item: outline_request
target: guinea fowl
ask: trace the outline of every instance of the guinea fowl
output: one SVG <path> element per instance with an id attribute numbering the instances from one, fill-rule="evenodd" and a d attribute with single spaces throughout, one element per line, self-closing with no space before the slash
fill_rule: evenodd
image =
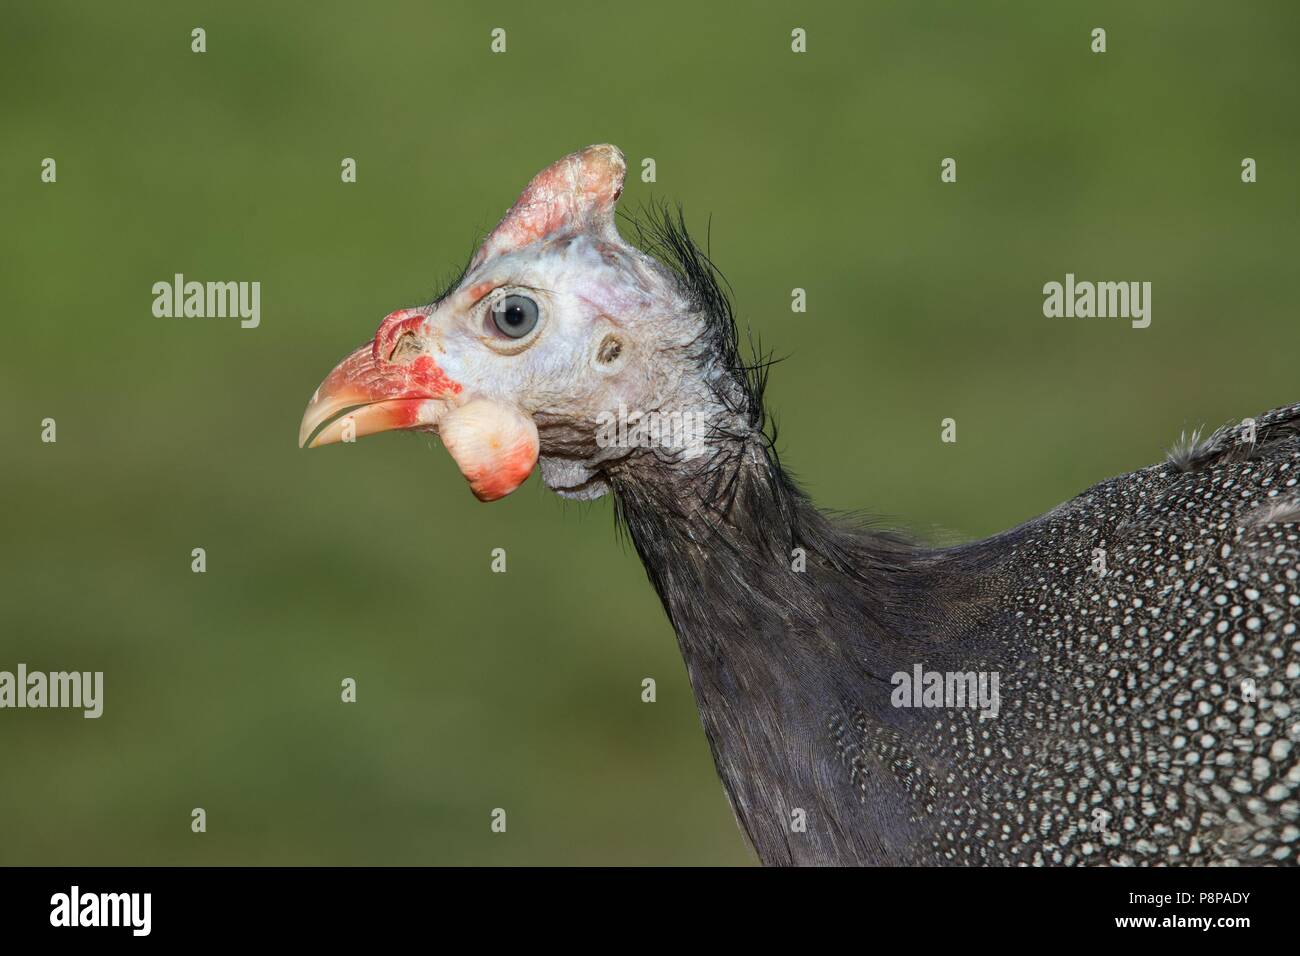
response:
<path id="1" fill-rule="evenodd" d="M 566 498 L 590 499 L 609 494 L 675 629 L 719 775 L 741 827 L 764 864 L 1164 864 L 1295 863 L 1300 821 L 1297 698 L 1300 687 L 1300 404 L 1275 410 L 1174 450 L 1166 462 L 1101 483 L 1035 520 L 990 539 L 950 549 L 929 549 L 897 535 L 835 521 L 814 507 L 783 471 L 765 426 L 762 365 L 743 361 L 729 302 L 711 262 L 687 235 L 680 215 L 657 208 L 636 229 L 639 249 L 621 239 L 613 221 L 626 167 L 621 152 L 606 144 L 571 154 L 537 175 L 447 292 L 429 305 L 395 312 L 324 380 L 304 414 L 300 440 L 315 446 L 388 429 L 436 430 L 480 500 L 509 495 L 539 463 L 544 482 Z"/>

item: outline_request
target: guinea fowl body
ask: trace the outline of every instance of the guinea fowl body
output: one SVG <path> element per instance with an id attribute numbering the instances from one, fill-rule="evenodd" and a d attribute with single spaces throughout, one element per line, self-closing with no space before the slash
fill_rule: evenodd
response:
<path id="1" fill-rule="evenodd" d="M 987 541 L 939 551 L 829 519 L 801 494 L 780 466 L 762 400 L 767 364 L 743 361 L 728 296 L 709 257 L 688 237 L 682 217 L 657 208 L 635 226 L 639 248 L 621 239 L 613 218 L 627 166 L 616 147 L 598 144 L 565 157 L 536 175 L 449 289 L 426 306 L 398 310 L 324 379 L 304 413 L 299 442 L 315 447 L 390 429 L 436 430 L 478 498 L 490 501 L 510 493 L 538 466 L 545 483 L 563 497 L 589 500 L 609 493 L 674 627 L 720 777 L 741 826 L 764 864 L 1294 864 L 1300 841 L 1300 716 L 1300 486 L 1300 404 L 1221 431 L 1163 464 L 1104 482 L 1039 518 Z"/>
<path id="2" fill-rule="evenodd" d="M 875 532 L 843 530 L 817 512 L 788 482 L 762 442 L 738 455 L 731 508 L 705 516 L 681 506 L 689 491 L 615 476 L 622 515 L 675 628 L 717 767 L 742 829 L 765 864 L 1033 865 L 1293 863 L 1300 833 L 1300 727 L 1294 707 L 1300 696 L 1300 404 L 1261 415 L 1253 444 L 1242 441 L 1243 428 L 1225 429 L 1183 458 L 1103 482 L 1040 518 L 992 539 L 941 552 L 915 549 Z M 997 673 L 1000 712 L 985 720 L 974 707 L 895 707 L 891 677 L 919 665 L 927 671 Z M 791 554 L 803 548 L 806 570 L 793 572 Z M 1101 574 L 1097 548 L 1108 556 Z"/>

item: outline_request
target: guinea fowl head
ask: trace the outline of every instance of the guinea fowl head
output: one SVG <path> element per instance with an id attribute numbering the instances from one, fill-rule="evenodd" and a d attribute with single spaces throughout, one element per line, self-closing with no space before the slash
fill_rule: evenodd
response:
<path id="1" fill-rule="evenodd" d="M 459 281 L 432 304 L 393 312 L 382 321 L 372 341 L 354 351 L 326 377 L 304 413 L 299 442 L 314 447 L 391 429 L 437 431 L 478 498 L 492 501 L 517 489 L 539 462 L 545 483 L 566 497 L 595 498 L 609 491 L 611 473 L 620 469 L 706 466 L 717 449 L 713 436 L 743 432 L 762 415 L 736 354 L 734 325 L 710 264 L 670 213 L 657 209 L 637 230 L 642 243 L 668 260 L 668 266 L 622 240 L 614 224 L 615 205 L 622 191 L 626 162 L 617 147 L 597 144 L 565 157 L 538 174 L 476 252 Z"/>

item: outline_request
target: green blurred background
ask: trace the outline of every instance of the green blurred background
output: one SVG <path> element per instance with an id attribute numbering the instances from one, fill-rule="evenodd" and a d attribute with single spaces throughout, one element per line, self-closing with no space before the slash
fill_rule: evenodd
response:
<path id="1" fill-rule="evenodd" d="M 1300 14 L 1288 3 L 752 3 L 730 13 L 700 2 L 600 3 L 5 3 L 0 44 L 3 512 L 0 557 L 0 668 L 104 670 L 105 715 L 95 722 L 68 711 L 0 711 L 0 862 L 36 864 L 731 864 L 751 861 L 717 782 L 672 633 L 632 550 L 615 538 L 610 503 L 564 504 L 533 479 L 509 500 L 481 506 L 432 438 L 394 434 L 309 453 L 295 446 L 302 407 L 324 374 L 393 308 L 424 303 L 540 167 L 589 142 L 620 144 L 632 170 L 624 207 L 655 196 L 680 201 L 736 290 L 738 312 L 780 356 L 768 391 L 786 461 L 822 505 L 870 511 L 943 542 L 988 535 L 1037 515 L 1102 478 L 1155 462 L 1183 428 L 1229 421 L 1300 399 L 1296 280 Z M 236 320 L 154 319 L 151 286 L 179 271 L 191 279 L 261 281 L 262 326 L 243 331 Z M 1069 271 L 1083 279 L 1152 281 L 1153 323 L 1043 318 L 1041 286 Z M 489 53 L 491 28 L 507 29 L 508 53 Z M 957 158 L 958 183 L 940 184 L 939 162 Z M 359 702 L 340 703 L 340 680 L 357 678 Z M 357 158 L 358 183 L 340 183 L 342 157 Z M 1240 182 L 1242 157 L 1258 160 L 1259 183 Z M 957 419 L 957 444 L 939 442 L 940 419 Z M 1089 52 L 1094 26 L 1108 29 L 1108 53 Z M 808 53 L 790 53 L 791 28 L 807 29 Z M 791 313 L 791 288 L 808 289 L 808 313 Z M 58 444 L 40 443 L 42 418 L 57 419 Z M 507 834 L 489 832 L 492 808 L 508 810 Z M 657 160 L 657 184 L 636 177 L 644 156 Z M 657 678 L 658 703 L 640 703 L 644 676 Z M 193 547 L 207 549 L 208 573 L 190 573 Z M 192 27 L 206 28 L 208 53 L 190 52 Z M 45 156 L 58 160 L 58 183 L 39 182 Z M 190 833 L 190 809 L 202 806 L 209 832 Z M 508 550 L 508 574 L 489 571 L 495 547 Z"/>

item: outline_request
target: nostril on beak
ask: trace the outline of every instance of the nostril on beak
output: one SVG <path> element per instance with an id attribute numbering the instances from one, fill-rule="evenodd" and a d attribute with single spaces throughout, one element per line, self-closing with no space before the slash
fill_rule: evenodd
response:
<path id="1" fill-rule="evenodd" d="M 418 351 L 418 344 L 413 333 L 408 330 L 401 334 L 387 359 L 388 363 L 393 363 L 405 355 Z"/>
<path id="2" fill-rule="evenodd" d="M 396 356 L 400 340 L 413 335 L 421 328 L 426 320 L 425 312 L 415 309 L 402 309 L 389 314 L 381 323 L 375 335 L 372 354 L 373 361 L 378 365 L 391 362 Z"/>

